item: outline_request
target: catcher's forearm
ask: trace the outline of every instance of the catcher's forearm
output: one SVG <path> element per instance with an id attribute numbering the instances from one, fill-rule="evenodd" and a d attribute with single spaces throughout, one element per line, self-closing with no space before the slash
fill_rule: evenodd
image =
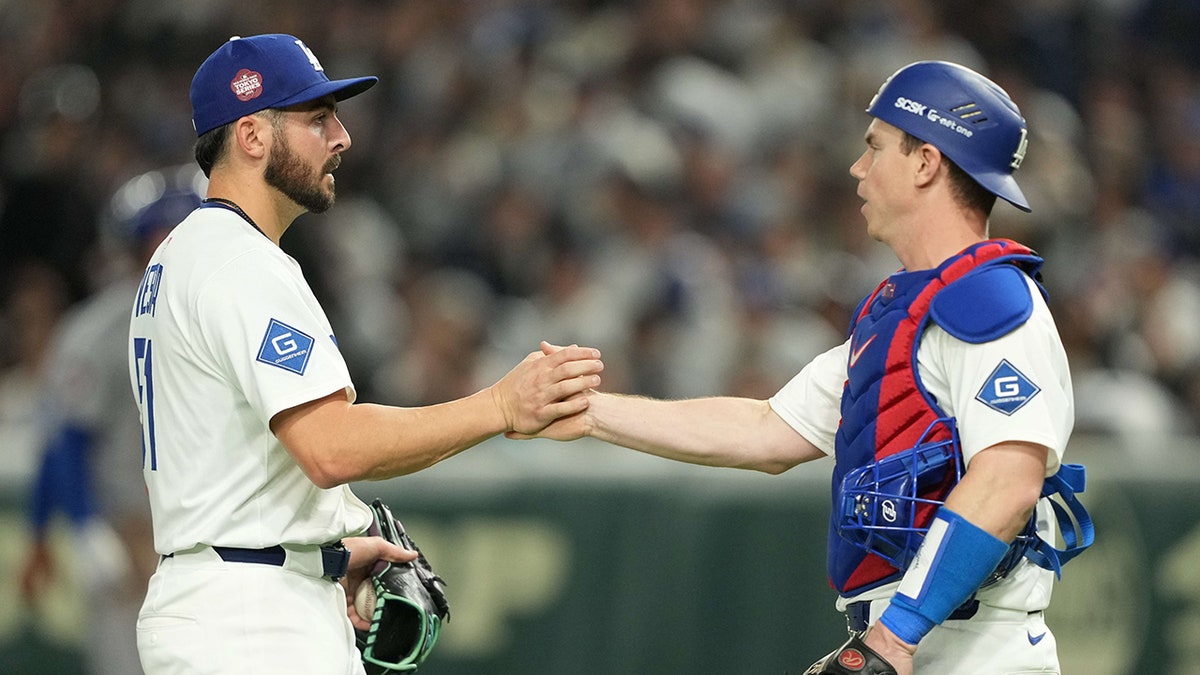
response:
<path id="1" fill-rule="evenodd" d="M 732 397 L 717 397 L 680 400 L 661 400 L 613 394 L 598 394 L 591 397 L 587 415 L 590 420 L 588 435 L 607 442 L 673 460 L 700 465 L 751 469 L 772 473 L 779 473 L 798 464 L 824 455 L 792 430 L 773 412 L 766 401 Z"/>

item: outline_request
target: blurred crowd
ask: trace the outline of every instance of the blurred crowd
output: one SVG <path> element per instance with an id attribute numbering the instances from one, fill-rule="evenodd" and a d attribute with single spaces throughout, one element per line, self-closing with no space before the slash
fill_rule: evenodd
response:
<path id="1" fill-rule="evenodd" d="M 16 475 L 33 465 L 37 389 L 49 339 L 61 315 L 101 286 L 120 251 L 111 232 L 110 196 L 125 180 L 146 170 L 193 161 L 188 85 L 201 60 L 231 35 L 283 31 L 305 39 L 332 78 L 377 74 L 381 84 L 339 112 L 354 141 L 337 174 L 338 204 L 325 215 L 303 215 L 282 242 L 303 266 L 332 320 L 363 400 L 417 406 L 465 395 L 492 381 L 543 340 L 600 347 L 607 365 L 604 389 L 666 397 L 726 394 L 768 397 L 814 355 L 842 341 L 849 311 L 898 262 L 867 236 L 848 168 L 861 151 L 870 98 L 886 76 L 915 59 L 946 59 L 976 68 L 1000 83 L 1021 106 L 1031 130 L 1027 160 L 1017 175 L 1035 211 L 1027 215 L 999 202 L 991 233 L 1028 243 L 1047 258 L 1044 280 L 1072 361 L 1080 430 L 1129 435 L 1196 431 L 1200 384 L 1200 4 L 1192 0 L 626 0 L 266 0 L 0 0 L 0 296 L 0 425 L 5 471 Z"/>

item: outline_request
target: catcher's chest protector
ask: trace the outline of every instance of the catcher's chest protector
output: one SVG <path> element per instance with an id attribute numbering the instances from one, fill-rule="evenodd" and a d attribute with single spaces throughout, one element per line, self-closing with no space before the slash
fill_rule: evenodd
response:
<path id="1" fill-rule="evenodd" d="M 916 362 L 920 336 L 929 318 L 931 303 L 938 292 L 980 266 L 1007 263 L 1029 264 L 1035 268 L 1041 264 L 1028 248 L 1007 240 L 990 240 L 972 246 L 935 269 L 892 275 L 864 300 L 851 323 L 848 374 L 841 403 L 841 422 L 836 437 L 836 463 L 832 478 L 833 514 L 837 514 L 842 480 L 847 472 L 913 447 L 934 420 L 945 416 L 920 383 Z M 832 586 L 845 596 L 900 579 L 903 572 L 879 557 L 841 539 L 831 518 L 828 552 L 828 572 Z M 921 497 L 943 501 L 955 483 L 950 474 L 945 481 L 928 489 Z M 917 514 L 915 526 L 926 527 L 935 509 L 929 506 Z M 925 441 L 948 440 L 950 432 L 940 425 L 937 434 Z"/>

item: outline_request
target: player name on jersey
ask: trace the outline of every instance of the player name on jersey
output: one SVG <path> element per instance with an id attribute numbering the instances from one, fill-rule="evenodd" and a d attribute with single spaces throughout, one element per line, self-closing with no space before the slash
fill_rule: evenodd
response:
<path id="1" fill-rule="evenodd" d="M 147 314 L 154 315 L 163 269 L 162 264 L 153 264 L 147 268 L 140 284 L 135 309 L 135 317 Z"/>

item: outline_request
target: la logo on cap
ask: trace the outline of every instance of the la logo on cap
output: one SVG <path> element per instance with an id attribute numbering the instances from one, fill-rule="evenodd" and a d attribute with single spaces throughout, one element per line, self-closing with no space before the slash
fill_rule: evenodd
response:
<path id="1" fill-rule="evenodd" d="M 238 99 L 244 103 L 260 96 L 262 92 L 262 77 L 260 73 L 247 69 L 243 69 L 238 72 L 230 83 L 230 88 Z"/>

